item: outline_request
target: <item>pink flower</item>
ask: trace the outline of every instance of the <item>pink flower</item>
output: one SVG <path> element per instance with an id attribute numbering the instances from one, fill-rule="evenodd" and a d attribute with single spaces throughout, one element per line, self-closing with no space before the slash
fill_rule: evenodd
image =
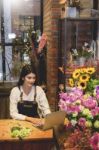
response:
<path id="1" fill-rule="evenodd" d="M 76 87 L 74 87 L 74 89 L 73 87 L 71 91 L 73 92 L 76 97 L 76 99 L 80 98 L 83 94 L 83 91 L 80 89 Z"/>
<path id="2" fill-rule="evenodd" d="M 98 101 L 99 99 L 99 94 L 96 94 L 96 97 Z"/>
<path id="3" fill-rule="evenodd" d="M 61 99 L 65 100 L 67 97 L 67 93 L 61 93 L 59 94 L 60 98 Z"/>
<path id="4" fill-rule="evenodd" d="M 67 109 L 67 113 L 76 113 L 81 111 L 80 108 L 80 106 L 72 105 L 73 104 L 69 105 L 68 105 Z"/>
<path id="5" fill-rule="evenodd" d="M 95 133 L 91 138 L 90 140 L 90 144 L 93 149 L 94 150 L 99 150 L 99 133 Z"/>
<path id="6" fill-rule="evenodd" d="M 87 108 L 92 109 L 96 107 L 97 105 L 97 104 L 96 100 L 90 99 L 83 101 L 83 105 Z"/>
<path id="7" fill-rule="evenodd" d="M 60 100 L 59 105 L 60 109 L 66 111 L 67 111 L 67 106 L 65 102 L 66 101 Z"/>
<path id="8" fill-rule="evenodd" d="M 99 107 L 95 107 L 95 108 L 91 110 L 92 116 L 95 116 L 99 114 Z"/>
<path id="9" fill-rule="evenodd" d="M 84 118 L 80 118 L 78 121 L 78 125 L 82 127 L 86 127 L 85 126 L 86 119 Z"/>

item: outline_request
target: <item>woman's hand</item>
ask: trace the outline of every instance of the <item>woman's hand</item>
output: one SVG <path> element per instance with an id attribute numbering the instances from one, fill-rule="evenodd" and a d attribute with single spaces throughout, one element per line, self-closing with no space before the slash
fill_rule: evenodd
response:
<path id="1" fill-rule="evenodd" d="M 26 117 L 25 120 L 30 122 L 34 124 L 35 125 L 40 125 L 44 124 L 44 119 L 36 118 L 30 117 Z"/>

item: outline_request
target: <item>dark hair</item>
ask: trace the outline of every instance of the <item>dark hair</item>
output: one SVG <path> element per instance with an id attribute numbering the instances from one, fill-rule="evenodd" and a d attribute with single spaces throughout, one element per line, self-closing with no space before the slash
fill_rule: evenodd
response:
<path id="1" fill-rule="evenodd" d="M 21 71 L 18 83 L 17 84 L 19 88 L 22 84 L 23 86 L 24 80 L 21 79 L 23 78 L 27 75 L 31 73 L 35 74 L 37 78 L 36 68 L 33 66 L 29 65 L 25 65 L 25 67 L 24 65 Z M 37 80 L 34 84 L 36 85 L 37 84 Z"/>

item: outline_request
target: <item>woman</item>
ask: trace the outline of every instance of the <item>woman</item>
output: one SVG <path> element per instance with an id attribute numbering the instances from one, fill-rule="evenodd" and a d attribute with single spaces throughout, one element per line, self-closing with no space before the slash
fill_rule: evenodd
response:
<path id="1" fill-rule="evenodd" d="M 21 71 L 19 80 L 17 86 L 12 89 L 10 95 L 10 114 L 13 119 L 24 120 L 31 122 L 35 124 L 36 122 L 36 124 L 40 123 L 40 119 L 37 118 L 41 118 L 46 116 L 46 115 L 50 113 L 50 110 L 48 102 L 45 94 L 42 88 L 41 87 L 36 85 L 36 71 L 34 67 L 29 65 L 25 65 L 22 69 Z"/>

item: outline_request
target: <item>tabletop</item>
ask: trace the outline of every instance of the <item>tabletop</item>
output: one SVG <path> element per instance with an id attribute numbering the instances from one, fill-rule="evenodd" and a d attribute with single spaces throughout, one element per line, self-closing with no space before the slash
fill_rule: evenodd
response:
<path id="1" fill-rule="evenodd" d="M 53 130 L 51 129 L 44 131 L 41 130 L 33 126 L 32 123 L 25 121 L 16 120 L 12 119 L 2 119 L 4 120 L 0 120 L 0 142 L 3 141 L 10 141 L 19 140 L 19 138 L 15 138 L 11 137 L 11 128 L 16 126 L 20 126 L 30 128 L 31 130 L 31 131 L 30 135 L 24 138 L 24 140 L 42 140 L 49 139 L 53 139 Z"/>

